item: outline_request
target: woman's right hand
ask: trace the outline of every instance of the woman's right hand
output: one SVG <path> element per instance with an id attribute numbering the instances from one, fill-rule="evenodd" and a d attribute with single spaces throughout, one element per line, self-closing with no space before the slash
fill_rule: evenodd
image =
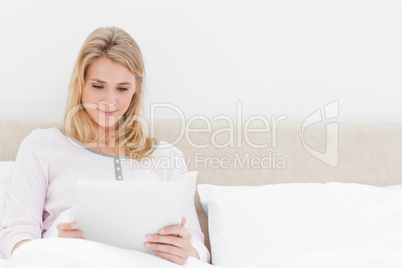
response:
<path id="1" fill-rule="evenodd" d="M 57 225 L 57 229 L 59 232 L 58 237 L 75 238 L 81 238 L 85 239 L 86 237 L 85 233 L 77 229 L 77 224 L 74 222 L 69 222 L 65 223 L 61 223 Z"/>

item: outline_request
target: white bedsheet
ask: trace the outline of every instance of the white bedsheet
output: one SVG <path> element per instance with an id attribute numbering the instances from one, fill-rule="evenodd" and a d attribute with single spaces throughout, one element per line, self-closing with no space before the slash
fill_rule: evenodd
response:
<path id="1" fill-rule="evenodd" d="M 184 267 L 185 268 L 218 268 L 218 266 L 213 266 L 190 257 L 185 265 L 181 266 L 155 256 L 141 252 L 122 249 L 91 241 L 79 239 L 57 238 L 58 233 L 56 227 L 58 223 L 68 221 L 69 215 L 69 210 L 62 213 L 45 235 L 46 239 L 37 240 L 26 243 L 17 249 L 9 261 L 0 259 L 0 268 L 16 267 L 19 268 L 27 267 L 44 268 L 64 268 L 74 267 L 78 268 L 127 267 L 136 267 L 147 268 L 151 267 L 164 268 Z M 393 248 L 358 248 L 323 250 L 319 250 L 296 256 L 278 267 L 265 267 L 268 268 L 379 268 L 402 268 L 402 250 L 398 245 Z M 340 230 L 344 235 L 353 230 Z M 254 268 L 251 265 L 242 268 Z"/>
<path id="2" fill-rule="evenodd" d="M 17 250 L 9 261 L 4 260 L 0 260 L 0 268 L 16 267 L 21 268 L 25 267 L 46 268 L 66 268 L 73 267 L 77 268 L 108 267 L 175 268 L 173 267 L 194 268 L 218 268 L 218 266 L 214 266 L 202 262 L 192 257 L 190 257 L 185 265 L 181 266 L 146 253 L 121 249 L 86 240 L 62 238 L 51 238 L 32 241 L 23 245 Z M 398 268 L 402 267 L 402 255 L 399 251 L 387 249 L 373 249 L 358 249 L 319 251 L 298 256 L 283 265 L 279 267 L 266 267 L 269 268 L 379 268 Z M 247 268 L 252 268 L 252 266 L 247 266 Z"/>
<path id="3" fill-rule="evenodd" d="M 163 268 L 175 268 L 179 267 L 194 268 L 209 268 L 213 266 L 190 257 L 185 265 L 179 265 L 150 254 L 132 250 L 123 249 L 92 241 L 82 239 L 66 238 L 50 238 L 31 241 L 22 245 L 16 249 L 12 256 L 6 263 L 4 268 L 13 267 L 25 267 L 46 268 L 50 267 L 65 268 L 69 267 L 80 268 L 101 268 L 120 267 Z"/>
<path id="4" fill-rule="evenodd" d="M 61 222 L 69 222 L 70 210 L 63 211 L 45 234 L 45 238 L 32 241 L 23 244 L 15 250 L 11 258 L 7 261 L 2 259 L 0 263 L 0 268 L 17 267 L 21 268 L 26 267 L 45 268 L 68 268 L 72 267 L 77 268 L 102 268 L 119 267 L 164 268 L 173 268 L 177 267 L 194 268 L 216 268 L 219 266 L 213 266 L 207 263 L 202 262 L 195 258 L 190 257 L 185 265 L 179 265 L 161 258 L 157 256 L 137 251 L 124 249 L 84 239 L 66 238 L 58 238 L 57 224 Z"/>
<path id="5" fill-rule="evenodd" d="M 353 249 L 339 250 L 319 251 L 307 254 L 304 254 L 296 257 L 280 267 L 281 268 L 398 268 L 402 267 L 402 255 L 400 251 L 390 249 L 373 248 L 369 249 Z"/>

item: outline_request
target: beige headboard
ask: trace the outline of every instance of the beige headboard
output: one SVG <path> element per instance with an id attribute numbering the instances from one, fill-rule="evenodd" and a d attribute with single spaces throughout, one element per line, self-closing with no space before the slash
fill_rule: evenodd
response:
<path id="1" fill-rule="evenodd" d="M 208 124 L 201 120 L 186 122 L 176 120 L 156 119 L 154 136 L 158 139 L 170 142 L 178 140 L 177 147 L 183 151 L 188 164 L 189 170 L 199 170 L 198 184 L 235 185 L 258 185 L 278 183 L 301 182 L 350 182 L 382 186 L 402 183 L 402 123 L 367 123 L 339 122 L 337 126 L 339 130 L 335 134 L 331 128 L 331 135 L 327 136 L 327 129 L 325 123 L 319 123 L 306 127 L 302 135 L 303 122 L 279 122 L 275 131 L 271 125 L 270 132 L 266 131 L 261 133 L 244 133 L 244 123 L 238 129 L 236 121 L 232 126 L 225 120 L 209 120 L 212 129 L 208 130 Z M 14 119 L 0 119 L 0 161 L 9 160 L 14 160 L 21 140 L 36 128 L 47 128 L 61 125 L 61 119 L 37 118 L 16 118 Z M 332 158 L 336 157 L 339 161 L 335 167 L 322 161 L 316 155 L 325 154 L 327 139 L 333 141 L 334 134 L 337 138 L 336 151 L 330 151 Z M 198 192 L 195 198 L 197 211 L 202 229 L 206 239 L 205 243 L 210 250 L 207 218 L 199 203 Z M 262 128 L 267 126 L 260 121 L 256 121 L 249 128 Z M 257 145 L 270 144 L 267 148 L 258 149 L 252 148 L 251 143 Z M 181 132 L 183 124 L 193 132 Z M 194 144 L 209 146 L 205 148 L 195 148 Z M 318 152 L 314 157 L 307 148 Z M 202 129 L 203 132 L 193 133 L 194 129 Z M 216 148 L 227 143 L 225 148 Z M 232 137 L 230 129 L 233 129 Z"/>

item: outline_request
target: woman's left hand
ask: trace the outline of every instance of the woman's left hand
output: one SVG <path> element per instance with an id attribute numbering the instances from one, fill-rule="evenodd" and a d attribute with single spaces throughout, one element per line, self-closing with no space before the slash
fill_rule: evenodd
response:
<path id="1" fill-rule="evenodd" d="M 183 217 L 181 225 L 177 225 L 169 226 L 163 228 L 159 230 L 159 234 L 148 235 L 147 240 L 149 241 L 144 244 L 147 248 L 152 250 L 160 257 L 178 264 L 182 265 L 186 263 L 188 258 L 192 256 L 199 259 L 198 253 L 193 247 L 191 241 L 192 234 L 184 227 L 187 218 Z"/>

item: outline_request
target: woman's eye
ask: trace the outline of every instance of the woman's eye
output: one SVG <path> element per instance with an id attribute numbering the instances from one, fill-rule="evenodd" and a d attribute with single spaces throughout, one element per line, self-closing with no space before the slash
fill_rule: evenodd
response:
<path id="1" fill-rule="evenodd" d="M 94 85 L 92 86 L 97 89 L 102 89 L 103 87 L 104 86 Z M 118 88 L 119 91 L 125 91 L 129 89 L 126 88 Z"/>

